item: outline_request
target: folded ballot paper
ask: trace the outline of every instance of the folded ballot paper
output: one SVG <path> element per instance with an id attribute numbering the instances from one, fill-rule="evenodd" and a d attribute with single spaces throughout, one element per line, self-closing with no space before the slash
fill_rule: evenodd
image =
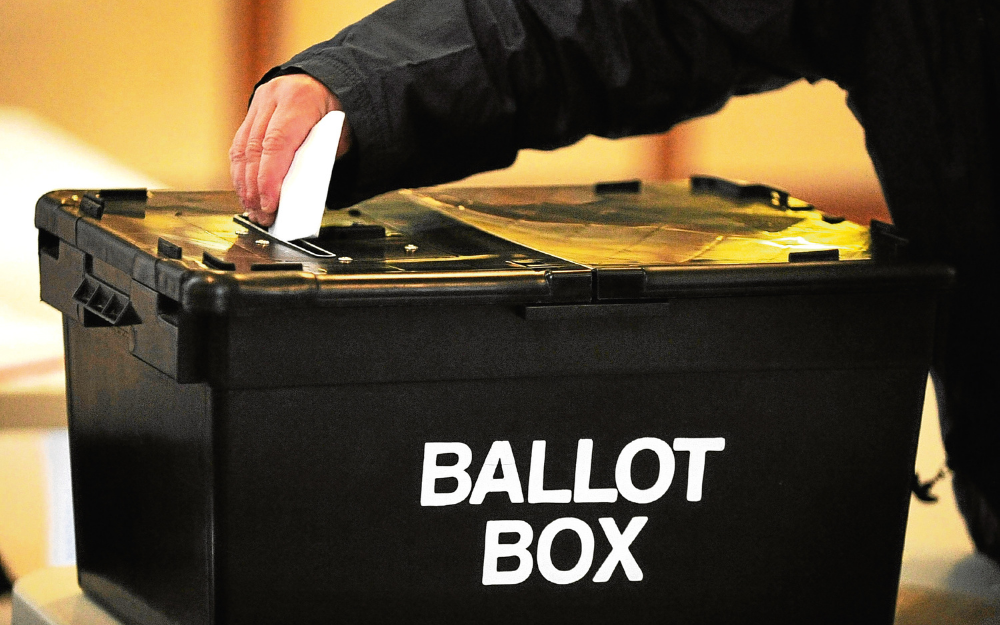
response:
<path id="1" fill-rule="evenodd" d="M 270 227 L 269 232 L 272 236 L 286 242 L 299 239 L 317 236 L 320 232 L 328 189 L 345 118 L 344 112 L 334 111 L 324 116 L 312 129 L 296 153 L 282 185 L 279 197 L 279 207 L 274 224 Z"/>

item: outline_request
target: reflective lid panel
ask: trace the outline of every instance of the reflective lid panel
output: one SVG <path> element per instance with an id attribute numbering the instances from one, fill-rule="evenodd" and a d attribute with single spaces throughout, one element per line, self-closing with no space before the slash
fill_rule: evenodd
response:
<path id="1" fill-rule="evenodd" d="M 744 264 L 788 262 L 790 253 L 838 250 L 840 260 L 870 259 L 868 228 L 826 215 L 776 189 L 705 178 L 690 181 L 611 186 L 605 191 L 598 186 L 494 188 L 446 188 L 412 191 L 414 197 L 426 205 L 481 230 L 532 249 L 590 267 L 617 266 L 648 266 L 691 263 Z M 719 184 L 697 183 L 708 180 Z"/>

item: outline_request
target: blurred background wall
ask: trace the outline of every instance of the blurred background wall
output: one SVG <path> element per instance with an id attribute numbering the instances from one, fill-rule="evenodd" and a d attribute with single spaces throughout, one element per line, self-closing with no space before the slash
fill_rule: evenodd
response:
<path id="1" fill-rule="evenodd" d="M 151 0 L 2 0 L 0 12 L 0 106 L 28 108 L 131 167 L 176 186 L 202 188 L 225 184 L 227 169 L 224 157 L 241 100 L 237 46 L 238 6 L 226 0 L 178 0 L 170 3 Z"/>
<path id="2" fill-rule="evenodd" d="M 1 0 L 0 13 L 0 115 L 23 120 L 25 111 L 50 128 L 26 139 L 44 143 L 55 128 L 136 175 L 131 179 L 156 180 L 177 189 L 228 188 L 227 146 L 245 111 L 252 86 L 265 70 L 308 45 L 327 38 L 381 4 L 379 0 L 84 0 Z M 695 172 L 761 181 L 781 186 L 826 210 L 863 222 L 873 216 L 886 218 L 884 204 L 864 149 L 862 132 L 844 105 L 844 95 L 835 85 L 798 83 L 776 93 L 733 101 L 718 115 L 686 124 L 666 135 L 615 141 L 590 138 L 573 147 L 551 153 L 524 152 L 512 169 L 477 176 L 468 183 L 513 184 L 588 182 L 619 179 L 683 177 Z M 39 405 L 63 406 L 60 386 L 43 394 L 23 395 L 22 373 L 38 368 L 30 353 L 16 353 L 20 364 L 3 370 L 0 409 L 22 413 L 0 415 L 0 549 L 10 570 L 19 576 L 45 565 L 52 515 L 40 490 L 46 482 L 43 443 L 64 416 L 42 418 Z M 33 232 L 29 221 L 35 196 L 4 204 L 3 210 L 23 218 L 25 232 L 10 235 L 25 238 L 26 256 L 31 256 Z M 5 276 L 9 284 L 24 283 L 37 295 L 37 278 L 26 274 Z M 18 147 L 0 135 L 0 150 L 23 150 L 24 137 Z M 61 376 L 58 355 L 45 364 Z M 19 272 L 22 265 L 5 263 L 0 272 Z M 31 166 L 45 171 L 49 164 L 43 159 Z M 60 178 L 50 186 L 66 186 Z"/>

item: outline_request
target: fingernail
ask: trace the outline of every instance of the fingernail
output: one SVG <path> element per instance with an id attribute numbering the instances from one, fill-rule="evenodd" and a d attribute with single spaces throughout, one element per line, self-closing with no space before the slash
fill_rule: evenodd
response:
<path id="1" fill-rule="evenodd" d="M 271 213 L 275 212 L 276 204 L 271 198 L 261 195 L 260 201 L 261 211 L 267 213 Z"/>

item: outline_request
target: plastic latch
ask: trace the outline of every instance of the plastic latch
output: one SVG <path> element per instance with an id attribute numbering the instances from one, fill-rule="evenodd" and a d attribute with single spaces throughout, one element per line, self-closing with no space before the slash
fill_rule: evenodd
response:
<path id="1" fill-rule="evenodd" d="M 235 271 L 236 267 L 235 263 L 220 259 L 206 251 L 203 254 L 202 263 L 208 268 L 227 271 Z"/>
<path id="2" fill-rule="evenodd" d="M 80 212 L 87 216 L 98 220 L 102 218 L 105 207 L 105 202 L 101 197 L 91 194 L 86 194 L 81 198 L 79 206 Z"/>
<path id="3" fill-rule="evenodd" d="M 690 178 L 691 190 L 697 193 L 710 193 L 735 200 L 748 201 L 760 201 L 776 207 L 792 210 L 815 210 L 813 205 L 793 197 L 786 191 L 763 184 L 753 183 L 744 183 L 711 176 L 698 175 Z"/>
<path id="4" fill-rule="evenodd" d="M 166 258 L 175 259 L 182 259 L 182 247 L 168 241 L 162 237 L 158 239 L 157 249 L 158 254 Z"/>
<path id="5" fill-rule="evenodd" d="M 644 297 L 646 286 L 646 272 L 641 268 L 599 268 L 593 272 L 596 279 L 595 290 L 596 299 L 602 300 L 638 299 Z"/>
<path id="6" fill-rule="evenodd" d="M 148 198 L 149 194 L 147 188 L 124 188 L 120 189 L 101 189 L 98 195 L 105 200 L 110 201 L 138 201 L 145 202 Z"/>
<path id="7" fill-rule="evenodd" d="M 74 293 L 73 300 L 85 307 L 84 326 L 95 326 L 108 325 L 112 326 L 133 325 L 140 322 L 133 311 L 129 296 L 91 277 L 86 276 Z"/>
<path id="8" fill-rule="evenodd" d="M 839 261 L 840 257 L 840 251 L 837 247 L 830 249 L 816 250 L 806 251 L 790 252 L 788 256 L 788 262 L 792 263 L 801 262 L 822 262 Z"/>
<path id="9" fill-rule="evenodd" d="M 599 182 L 595 184 L 595 193 L 599 194 L 620 193 L 641 193 L 641 180 L 628 180 L 626 181 L 621 181 Z"/>

